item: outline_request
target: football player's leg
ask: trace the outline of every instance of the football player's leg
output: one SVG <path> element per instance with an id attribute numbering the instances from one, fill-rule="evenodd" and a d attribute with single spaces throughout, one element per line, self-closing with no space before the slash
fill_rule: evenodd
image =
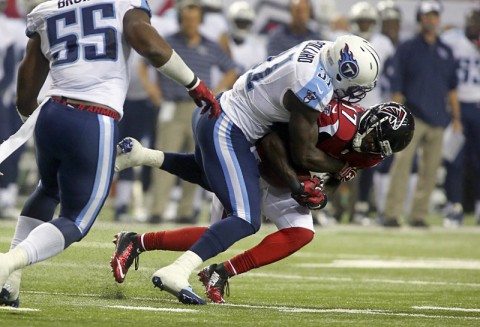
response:
<path id="1" fill-rule="evenodd" d="M 263 189 L 264 193 L 262 208 L 265 215 L 276 224 L 280 230 L 267 236 L 256 246 L 220 264 L 214 264 L 204 268 L 199 273 L 200 280 L 206 288 L 207 296 L 214 302 L 221 303 L 225 302 L 223 296 L 225 291 L 226 281 L 231 277 L 248 271 L 252 269 L 261 267 L 283 259 L 294 253 L 310 242 L 313 238 L 314 234 L 313 221 L 310 210 L 301 206 L 290 196 L 290 192 L 285 189 L 277 189 L 272 187 Z"/>
<path id="2" fill-rule="evenodd" d="M 218 120 L 211 120 L 201 115 L 196 125 L 196 138 L 201 150 L 203 159 L 202 163 L 207 177 L 208 183 L 227 209 L 230 215 L 224 219 L 212 225 L 189 250 L 177 259 L 174 263 L 155 272 L 153 279 L 155 284 L 175 295 L 183 302 L 180 296 L 182 291 L 187 289 L 191 290 L 188 279 L 192 271 L 204 261 L 223 251 L 239 240 L 257 231 L 260 226 L 260 196 L 258 183 L 259 173 L 255 159 L 250 151 L 250 145 L 237 127 L 233 126 L 223 114 Z"/>
<path id="3" fill-rule="evenodd" d="M 37 160 L 41 182 L 27 200 L 22 210 L 16 226 L 15 233 L 11 243 L 10 250 L 7 257 L 4 257 L 4 262 L 9 264 L 7 269 L 10 273 L 5 281 L 0 275 L 0 284 L 2 288 L 0 292 L 0 304 L 18 306 L 18 298 L 20 287 L 22 268 L 29 263 L 25 252 L 22 247 L 16 247 L 25 240 L 32 231 L 44 223 L 50 221 L 53 217 L 56 208 L 59 202 L 57 181 L 56 177 L 59 163 L 59 161 L 53 158 L 40 149 L 37 153 Z M 37 139 L 37 147 L 42 147 L 42 141 Z M 4 269 L 7 266 L 3 265 Z M 16 265 L 16 268 L 11 265 Z"/>

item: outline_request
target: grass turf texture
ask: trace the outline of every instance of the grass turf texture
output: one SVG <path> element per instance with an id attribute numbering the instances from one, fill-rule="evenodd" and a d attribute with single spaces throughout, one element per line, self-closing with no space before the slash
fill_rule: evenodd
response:
<path id="1" fill-rule="evenodd" d="M 114 247 L 111 241 L 114 234 L 121 230 L 133 230 L 137 232 L 155 231 L 180 227 L 172 224 L 152 225 L 108 222 L 106 216 L 101 216 L 83 241 L 73 245 L 59 256 L 24 269 L 21 295 L 21 311 L 0 307 L 0 320 L 3 326 L 120 326 L 132 324 L 138 326 L 335 326 L 480 326 L 480 228 L 471 226 L 449 231 L 437 225 L 427 230 L 403 228 L 393 230 L 376 227 L 359 227 L 344 225 L 323 228 L 318 226 L 315 239 L 298 253 L 282 261 L 233 278 L 230 282 L 231 292 L 226 305 L 187 306 L 180 303 L 169 294 L 153 287 L 151 276 L 154 271 L 178 258 L 178 253 L 160 251 L 141 254 L 139 271 L 130 270 L 124 284 L 116 284 L 110 272 L 109 261 Z M 264 225 L 258 234 L 237 243 L 231 249 L 206 263 L 220 262 L 253 246 L 274 229 L 272 225 Z M 0 221 L 0 251 L 6 251 L 14 231 L 15 221 Z M 203 294 L 203 289 L 193 274 L 190 280 L 197 294 Z"/>

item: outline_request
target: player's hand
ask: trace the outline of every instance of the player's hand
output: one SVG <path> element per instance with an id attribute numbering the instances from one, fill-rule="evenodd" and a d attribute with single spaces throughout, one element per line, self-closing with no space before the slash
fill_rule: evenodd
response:
<path id="1" fill-rule="evenodd" d="M 349 166 L 348 163 L 347 163 L 343 169 L 342 167 L 342 170 L 335 174 L 335 177 L 342 182 L 350 181 L 351 180 L 356 177 L 357 173 L 357 169 L 358 168 Z"/>
<path id="2" fill-rule="evenodd" d="M 313 176 L 312 178 L 301 183 L 299 189 L 292 193 L 291 195 L 300 205 L 308 207 L 311 210 L 318 210 L 324 208 L 328 202 L 326 194 L 323 193 L 323 187 L 324 181 L 317 176 Z"/>
<path id="3" fill-rule="evenodd" d="M 204 114 L 209 111 L 209 118 L 213 118 L 213 117 L 217 118 L 220 114 L 220 107 L 218 103 L 210 89 L 206 87 L 203 81 L 200 80 L 198 85 L 192 89 L 188 91 L 189 95 L 191 96 L 198 107 L 203 107 L 201 114 Z"/>

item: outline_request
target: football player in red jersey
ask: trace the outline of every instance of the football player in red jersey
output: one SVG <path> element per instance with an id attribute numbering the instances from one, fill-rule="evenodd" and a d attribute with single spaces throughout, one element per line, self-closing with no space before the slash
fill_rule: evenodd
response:
<path id="1" fill-rule="evenodd" d="M 333 193 L 339 183 L 354 178 L 357 170 L 374 166 L 386 157 L 405 148 L 413 137 L 414 125 L 413 115 L 403 106 L 396 103 L 380 104 L 366 110 L 348 103 L 334 100 L 327 109 L 319 115 L 318 122 L 319 140 L 317 147 L 331 156 L 346 162 L 346 168 L 341 173 L 329 174 L 325 182 L 317 177 L 308 178 L 307 172 L 293 166 L 288 154 L 288 132 L 282 124 L 261 140 L 257 148 L 262 174 L 261 186 L 263 194 L 262 211 L 276 225 L 279 230 L 267 236 L 256 246 L 220 264 L 213 264 L 201 270 L 198 275 L 206 288 L 206 295 L 212 302 L 224 303 L 223 293 L 230 277 L 276 262 L 294 253 L 310 242 L 314 235 L 313 222 L 310 209 L 319 209 L 326 204 L 323 192 Z M 208 227 L 188 227 L 183 229 L 138 234 L 131 232 L 120 232 L 115 237 L 116 248 L 111 262 L 114 276 L 117 282 L 123 282 L 128 269 L 135 259 L 138 268 L 138 256 L 142 251 L 159 250 L 182 251 L 192 246 Z M 299 178 L 321 192 L 311 194 L 312 201 L 307 197 L 300 199 L 292 197 L 289 185 L 298 185 Z M 211 223 L 222 219 L 223 208 L 218 200 L 214 197 L 212 205 Z M 134 147 L 141 145 L 135 141 Z"/>

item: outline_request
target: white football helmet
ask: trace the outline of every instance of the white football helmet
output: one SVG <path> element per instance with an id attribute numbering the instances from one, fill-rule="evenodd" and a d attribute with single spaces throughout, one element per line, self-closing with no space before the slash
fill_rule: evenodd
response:
<path id="1" fill-rule="evenodd" d="M 366 1 L 362 1 L 354 4 L 351 8 L 349 13 L 349 17 L 351 28 L 351 32 L 356 35 L 360 36 L 366 39 L 370 38 L 375 28 L 376 23 L 378 19 L 378 13 L 376 8 L 370 3 Z"/>
<path id="2" fill-rule="evenodd" d="M 378 54 L 370 43 L 366 40 L 360 37 L 353 35 L 345 35 L 339 37 L 333 42 L 329 44 L 327 50 L 322 52 L 322 62 L 333 83 L 335 95 L 339 98 L 351 102 L 357 102 L 364 98 L 367 92 L 371 91 L 375 86 L 379 71 L 380 61 Z"/>
<path id="3" fill-rule="evenodd" d="M 381 1 L 377 4 L 377 8 L 380 18 L 382 21 L 387 20 L 401 20 L 401 10 L 393 0 L 384 0 L 386 1 Z"/>
<path id="4" fill-rule="evenodd" d="M 255 18 L 255 13 L 251 5 L 246 1 L 237 1 L 232 4 L 229 9 L 227 13 L 227 18 L 230 30 L 230 32 L 234 39 L 242 41 L 249 35 Z"/>

